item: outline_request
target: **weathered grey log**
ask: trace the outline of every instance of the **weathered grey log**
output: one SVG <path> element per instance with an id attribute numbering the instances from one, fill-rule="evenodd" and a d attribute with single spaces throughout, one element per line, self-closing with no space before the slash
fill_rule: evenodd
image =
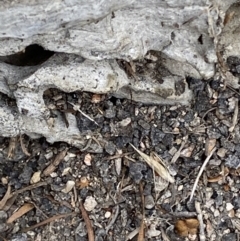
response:
<path id="1" fill-rule="evenodd" d="M 74 115 L 68 114 L 69 128 L 67 128 L 60 117 L 56 117 L 53 126 L 48 125 L 49 111 L 43 100 L 43 92 L 50 88 L 57 88 L 69 93 L 77 90 L 88 91 L 96 93 L 111 93 L 120 98 L 129 98 L 146 103 L 159 104 L 187 104 L 191 101 L 192 95 L 185 81 L 186 76 L 209 79 L 216 74 L 216 64 L 219 60 L 218 51 L 223 55 L 223 62 L 231 55 L 240 56 L 240 48 L 237 36 L 240 17 L 240 8 L 236 0 L 226 1 L 222 0 L 202 1 L 193 2 L 189 0 L 180 1 L 174 0 L 158 1 L 160 0 L 114 1 L 103 0 L 100 4 L 97 0 L 90 0 L 79 1 L 75 0 L 61 1 L 32 0 L 30 4 L 27 0 L 10 1 L 6 0 L 1 3 L 0 10 L 0 62 L 0 92 L 16 100 L 17 106 L 13 107 L 7 106 L 3 100 L 0 104 L 0 135 L 7 136 L 13 136 L 25 133 L 32 137 L 44 136 L 51 142 L 64 140 L 76 146 L 84 146 L 84 140 L 76 126 L 76 121 Z M 11 54 L 19 53 L 32 44 L 37 44 L 56 53 L 43 63 L 33 66 L 16 66 L 7 64 Z M 137 61 L 142 62 L 146 58 L 152 60 L 152 67 L 148 67 L 141 76 L 133 69 Z M 129 62 L 133 72 L 131 77 L 119 65 L 117 59 Z M 233 87 L 238 87 L 238 80 L 225 71 L 219 74 L 230 75 Z M 159 72 L 153 77 L 152 73 L 158 68 Z M 148 51 L 154 51 L 156 55 L 152 54 Z M 164 74 L 163 68 L 167 70 Z M 180 92 L 178 86 L 181 85 Z M 160 78 L 162 83 L 158 82 Z"/>

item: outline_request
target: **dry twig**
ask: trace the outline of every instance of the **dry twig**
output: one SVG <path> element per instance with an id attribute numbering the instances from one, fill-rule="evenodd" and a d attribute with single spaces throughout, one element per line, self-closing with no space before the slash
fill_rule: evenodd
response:
<path id="1" fill-rule="evenodd" d="M 68 150 L 68 148 L 66 148 L 57 155 L 52 163 L 47 167 L 45 169 L 43 172 L 44 175 L 47 176 L 51 174 L 56 169 L 60 163 L 64 158 L 65 157 Z"/>
<path id="2" fill-rule="evenodd" d="M 23 233 L 25 233 L 38 227 L 45 225 L 58 219 L 64 218 L 70 216 L 76 215 L 78 213 L 74 212 L 72 212 L 70 213 L 63 214 L 57 215 L 56 215 L 41 222 L 29 227 L 22 230 Z"/>
<path id="3" fill-rule="evenodd" d="M 197 216 L 199 223 L 199 240 L 201 241 L 205 241 L 206 239 L 204 229 L 204 225 L 203 220 L 202 213 L 200 205 L 200 203 L 196 201 L 195 204 L 196 211 L 198 215 Z"/>
<path id="4" fill-rule="evenodd" d="M 216 150 L 216 148 L 215 146 L 205 160 L 200 170 L 196 179 L 194 183 L 193 188 L 191 192 L 190 199 L 189 201 L 191 201 L 193 197 L 195 191 L 199 180 L 204 170 L 204 169 L 209 161 L 213 154 Z"/>
<path id="5" fill-rule="evenodd" d="M 17 195 L 26 191 L 27 191 L 43 186 L 47 185 L 47 183 L 45 182 L 38 182 L 40 183 L 36 183 L 23 188 L 13 192 L 11 195 L 11 197 L 15 195 Z"/>
<path id="6" fill-rule="evenodd" d="M 142 206 L 142 218 L 141 225 L 139 231 L 139 233 L 137 241 L 144 241 L 144 236 L 145 220 L 144 222 L 145 216 L 145 203 L 143 191 L 143 185 L 141 181 L 140 184 L 140 191 Z"/>
<path id="7" fill-rule="evenodd" d="M 229 128 L 229 132 L 233 132 L 236 125 L 238 121 L 238 99 L 236 99 L 235 102 L 235 107 L 233 116 L 232 123 L 231 127 Z"/>
<path id="8" fill-rule="evenodd" d="M 93 228 L 91 222 L 91 220 L 90 220 L 88 215 L 83 205 L 81 200 L 80 199 L 80 204 L 79 206 L 81 211 L 82 217 L 84 220 L 86 225 L 88 236 L 88 241 L 93 241 L 95 240 Z"/>

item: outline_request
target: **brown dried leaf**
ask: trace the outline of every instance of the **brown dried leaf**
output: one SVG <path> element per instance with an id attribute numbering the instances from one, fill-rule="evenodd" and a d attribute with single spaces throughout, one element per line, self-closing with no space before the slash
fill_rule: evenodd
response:
<path id="1" fill-rule="evenodd" d="M 11 192 L 11 187 L 9 184 L 6 192 L 4 196 L 0 202 L 0 209 L 1 211 L 4 207 L 8 199 L 12 197 Z"/>
<path id="2" fill-rule="evenodd" d="M 134 146 L 130 143 L 130 144 L 138 153 L 147 163 L 148 165 L 164 179 L 170 182 L 170 183 L 174 183 L 174 178 L 172 177 L 167 169 L 164 164 L 162 160 L 158 157 L 156 153 L 151 153 L 151 157 L 150 157 L 144 153 L 139 150 Z M 161 163 L 158 162 L 160 161 Z"/>
<path id="3" fill-rule="evenodd" d="M 26 213 L 33 209 L 34 207 L 34 205 L 30 203 L 27 203 L 25 204 L 19 209 L 14 213 L 13 214 L 13 215 L 8 218 L 7 223 L 11 223 L 15 221 L 17 219 L 22 216 Z"/>

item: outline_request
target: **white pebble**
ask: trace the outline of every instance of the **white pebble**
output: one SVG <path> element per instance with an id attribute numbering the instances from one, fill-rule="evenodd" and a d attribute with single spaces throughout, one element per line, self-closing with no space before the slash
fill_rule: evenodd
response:
<path id="1" fill-rule="evenodd" d="M 214 213 L 214 217 L 218 217 L 220 214 L 219 210 L 217 209 L 215 209 Z"/>
<path id="2" fill-rule="evenodd" d="M 84 204 L 84 208 L 88 211 L 92 211 L 97 205 L 97 203 L 94 197 L 90 196 L 86 197 Z"/>
<path id="3" fill-rule="evenodd" d="M 68 181 L 67 182 L 65 187 L 62 191 L 62 192 L 67 193 L 71 191 L 75 185 L 75 182 L 70 180 Z"/>
<path id="4" fill-rule="evenodd" d="M 107 218 L 111 217 L 111 212 L 109 211 L 107 211 L 104 216 L 106 217 L 104 218 Z"/>
<path id="5" fill-rule="evenodd" d="M 230 203 L 226 203 L 226 210 L 229 211 L 233 209 L 235 207 Z"/>
<path id="6" fill-rule="evenodd" d="M 30 182 L 31 184 L 38 183 L 40 181 L 41 177 L 40 178 L 41 172 L 42 171 L 38 171 L 36 172 L 35 172 L 31 178 Z"/>

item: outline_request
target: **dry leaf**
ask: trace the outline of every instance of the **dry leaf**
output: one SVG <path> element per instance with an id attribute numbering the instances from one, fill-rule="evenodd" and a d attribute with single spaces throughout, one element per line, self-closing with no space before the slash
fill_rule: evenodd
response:
<path id="1" fill-rule="evenodd" d="M 178 220 L 175 225 L 175 229 L 179 236 L 185 237 L 189 235 L 190 234 L 192 235 L 197 234 L 198 229 L 199 225 L 199 223 L 198 219 L 194 218 L 191 218 L 183 220 Z"/>
<path id="2" fill-rule="evenodd" d="M 4 207 L 8 199 L 12 197 L 11 192 L 11 187 L 9 184 L 6 192 L 4 196 L 0 202 L 0 209 L 1 211 Z"/>
<path id="3" fill-rule="evenodd" d="M 27 203 L 25 204 L 19 209 L 14 213 L 13 214 L 13 215 L 8 218 L 7 223 L 11 223 L 15 221 L 17 219 L 22 216 L 26 213 L 33 209 L 34 207 L 34 205 L 30 203 Z"/>
<path id="4" fill-rule="evenodd" d="M 151 157 L 150 157 L 144 153 L 139 150 L 130 143 L 130 144 L 138 153 L 147 163 L 156 173 L 164 179 L 171 183 L 174 183 L 174 179 L 170 174 L 166 167 L 165 166 L 163 162 L 155 152 L 151 153 Z M 160 162 L 162 163 L 159 163 Z"/>

